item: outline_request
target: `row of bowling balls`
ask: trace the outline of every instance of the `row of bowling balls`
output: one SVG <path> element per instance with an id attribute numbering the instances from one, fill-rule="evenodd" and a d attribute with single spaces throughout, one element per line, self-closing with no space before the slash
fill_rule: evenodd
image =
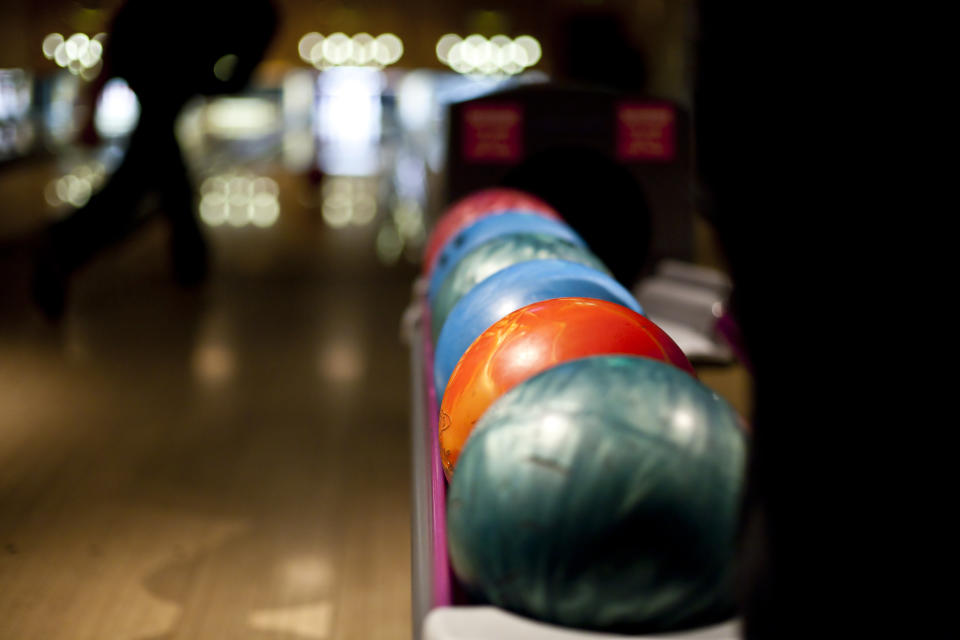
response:
<path id="1" fill-rule="evenodd" d="M 434 377 L 440 408 L 439 439 L 443 469 L 450 482 L 447 507 L 448 548 L 454 573 L 472 598 L 564 626 L 631 632 L 669 631 L 703 625 L 730 616 L 732 563 L 746 445 L 739 418 L 727 403 L 698 381 L 693 367 L 672 339 L 644 315 L 634 297 L 618 283 L 553 209 L 526 193 L 492 188 L 458 202 L 440 219 L 428 243 L 424 267 L 435 348 Z"/>

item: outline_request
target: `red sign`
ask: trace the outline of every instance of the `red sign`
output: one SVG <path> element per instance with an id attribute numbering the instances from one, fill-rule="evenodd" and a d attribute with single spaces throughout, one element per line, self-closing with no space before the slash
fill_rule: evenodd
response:
<path id="1" fill-rule="evenodd" d="M 668 162 L 674 160 L 675 150 L 675 112 L 671 105 L 660 103 L 625 103 L 618 106 L 617 113 L 617 155 L 621 161 L 655 161 Z"/>
<path id="2" fill-rule="evenodd" d="M 469 162 L 484 163 L 498 163 L 511 164 L 519 162 L 523 155 L 523 111 L 519 105 L 511 103 L 485 103 L 465 107 L 462 116 L 462 149 L 464 159 Z"/>

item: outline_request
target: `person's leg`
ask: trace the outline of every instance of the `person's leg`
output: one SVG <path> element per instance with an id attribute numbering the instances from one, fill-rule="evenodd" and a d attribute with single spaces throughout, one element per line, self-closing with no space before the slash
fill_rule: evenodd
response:
<path id="1" fill-rule="evenodd" d="M 206 250 L 193 213 L 193 193 L 174 133 L 172 109 L 156 115 L 143 112 L 120 165 L 100 191 L 93 195 L 87 204 L 49 227 L 43 239 L 34 274 L 33 295 L 36 303 L 48 318 L 57 319 L 64 313 L 70 278 L 75 272 L 90 262 L 102 251 L 124 240 L 157 211 L 144 197 L 155 190 L 160 197 L 160 205 L 170 221 L 175 258 L 174 271 L 179 282 L 191 283 L 200 280 L 206 272 Z"/>
<path id="2" fill-rule="evenodd" d="M 49 319 L 57 319 L 63 314 L 71 275 L 88 263 L 102 250 L 120 241 L 139 225 L 141 212 L 139 208 L 149 185 L 146 144 L 138 144 L 135 135 L 121 164 L 109 178 L 107 184 L 83 206 L 50 226 L 44 234 L 36 263 L 32 288 L 35 302 Z"/>
<path id="3" fill-rule="evenodd" d="M 196 190 L 175 137 L 171 135 L 164 143 L 162 150 L 163 161 L 158 168 L 157 185 L 159 190 L 161 211 L 170 223 L 170 246 L 173 276 L 177 283 L 186 286 L 196 285 L 204 280 L 208 271 L 208 247 L 197 219 Z"/>

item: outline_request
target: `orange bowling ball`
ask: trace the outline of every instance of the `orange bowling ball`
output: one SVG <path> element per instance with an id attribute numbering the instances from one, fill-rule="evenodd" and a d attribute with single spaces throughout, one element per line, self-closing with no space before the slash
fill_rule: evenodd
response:
<path id="1" fill-rule="evenodd" d="M 428 239 L 424 252 L 423 273 L 428 274 L 432 272 L 433 267 L 443 248 L 459 231 L 479 218 L 511 210 L 518 212 L 531 213 L 561 221 L 561 216 L 549 205 L 538 197 L 519 190 L 504 188 L 489 188 L 471 194 L 456 202 L 447 209 L 437 222 Z"/>
<path id="2" fill-rule="evenodd" d="M 556 298 L 527 305 L 509 314 L 491 326 L 474 341 L 459 361 L 450 378 L 443 397 L 439 419 L 439 439 L 444 473 L 450 479 L 460 453 L 476 422 L 494 401 L 517 384 L 561 362 L 594 355 L 621 354 L 647 357 L 669 363 L 696 377 L 694 369 L 682 351 L 666 333 L 646 317 L 618 304 L 591 298 Z"/>

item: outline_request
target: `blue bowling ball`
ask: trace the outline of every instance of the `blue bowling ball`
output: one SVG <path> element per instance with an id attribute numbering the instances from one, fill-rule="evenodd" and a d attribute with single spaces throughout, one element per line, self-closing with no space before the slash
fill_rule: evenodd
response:
<path id="1" fill-rule="evenodd" d="M 511 265 L 535 259 L 561 259 L 579 263 L 609 274 L 603 263 L 586 248 L 555 236 L 538 233 L 519 233 L 497 237 L 480 245 L 468 253 L 453 267 L 430 304 L 431 312 L 432 336 L 435 343 L 448 315 L 457 302 L 477 284 L 497 272 Z"/>
<path id="2" fill-rule="evenodd" d="M 587 247 L 581 237 L 566 223 L 548 218 L 538 214 L 516 210 L 481 218 L 461 230 L 445 245 L 436 262 L 428 284 L 428 300 L 432 302 L 447 276 L 463 257 L 482 244 L 494 238 L 505 235 L 519 233 L 541 233 L 564 239 L 578 246 Z"/>
<path id="3" fill-rule="evenodd" d="M 450 485 L 447 517 L 450 560 L 460 582 L 475 599 L 558 625 L 631 633 L 665 632 L 720 622 L 733 616 L 732 573 L 746 453 L 746 440 L 730 405 L 681 369 L 651 359 L 627 356 L 595 356 L 563 363 L 521 383 L 499 398 L 477 423 L 462 452 Z"/>
<path id="4" fill-rule="evenodd" d="M 534 302 L 561 297 L 583 297 L 600 299 L 620 304 L 642 314 L 642 309 L 631 293 L 610 276 L 587 266 L 564 260 L 549 259 L 523 262 L 506 268 L 489 277 L 470 290 L 451 310 L 436 342 L 434 365 L 434 376 L 438 402 L 442 400 L 445 387 L 456 365 L 469 346 L 484 330 L 509 313 Z"/>

